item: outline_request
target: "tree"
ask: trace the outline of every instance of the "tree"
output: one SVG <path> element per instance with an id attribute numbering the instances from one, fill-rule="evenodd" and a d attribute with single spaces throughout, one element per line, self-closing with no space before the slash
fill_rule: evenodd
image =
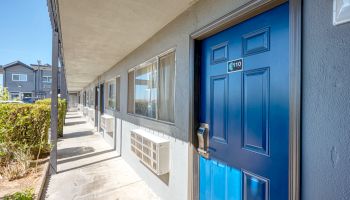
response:
<path id="1" fill-rule="evenodd" d="M 10 99 L 8 89 L 5 87 L 0 86 L 0 100 L 6 101 Z"/>

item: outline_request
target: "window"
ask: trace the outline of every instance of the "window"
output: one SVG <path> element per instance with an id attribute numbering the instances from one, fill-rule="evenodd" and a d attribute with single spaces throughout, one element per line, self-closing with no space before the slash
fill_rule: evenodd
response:
<path id="1" fill-rule="evenodd" d="M 107 109 L 112 109 L 113 111 L 116 107 L 116 84 L 114 80 L 110 80 L 112 81 L 107 82 Z"/>
<path id="2" fill-rule="evenodd" d="M 32 97 L 32 93 L 23 93 L 23 98 L 30 97 Z"/>
<path id="3" fill-rule="evenodd" d="M 19 92 L 12 92 L 10 93 L 11 99 L 12 100 L 19 100 L 20 94 L 19 96 Z"/>
<path id="4" fill-rule="evenodd" d="M 158 92 L 159 90 L 158 101 L 158 116 L 160 120 L 168 121 L 170 122 L 174 122 L 174 102 L 175 74 L 175 52 L 172 52 L 168 54 L 159 58 L 159 77 L 158 75 L 159 80 L 158 85 L 159 83 Z"/>
<path id="5" fill-rule="evenodd" d="M 27 81 L 27 74 L 12 74 L 12 81 Z"/>
<path id="6" fill-rule="evenodd" d="M 86 106 L 87 106 L 87 95 L 85 90 L 83 93 L 83 105 Z"/>
<path id="7" fill-rule="evenodd" d="M 135 71 L 133 68 L 132 70 L 128 72 L 128 101 L 127 112 L 130 113 L 134 113 L 134 87 L 135 83 L 134 78 Z"/>
<path id="8" fill-rule="evenodd" d="M 94 106 L 94 88 L 92 88 L 94 87 L 90 88 L 89 93 L 89 104 L 90 102 L 89 106 L 92 107 Z"/>
<path id="9" fill-rule="evenodd" d="M 149 117 L 154 118 L 156 118 L 156 114 L 157 92 L 156 84 L 157 70 L 157 65 L 156 60 L 152 62 L 146 63 L 145 65 L 138 68 L 135 72 L 135 97 L 134 95 L 135 101 L 134 99 L 135 105 L 135 113 L 138 114 Z"/>
<path id="10" fill-rule="evenodd" d="M 170 51 L 161 56 L 152 59 L 152 60 L 142 64 L 129 71 L 128 76 L 128 112 L 164 121 L 174 122 L 174 109 L 175 65 L 175 51 Z"/>
<path id="11" fill-rule="evenodd" d="M 116 110 L 119 111 L 120 111 L 120 76 L 116 78 Z"/>
<path id="12" fill-rule="evenodd" d="M 42 78 L 42 82 L 47 83 L 51 83 L 52 81 L 52 77 L 50 76 L 43 76 Z"/>

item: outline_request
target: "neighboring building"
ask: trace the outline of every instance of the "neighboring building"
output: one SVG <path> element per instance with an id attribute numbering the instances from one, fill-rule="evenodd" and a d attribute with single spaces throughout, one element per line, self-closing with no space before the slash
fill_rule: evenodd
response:
<path id="1" fill-rule="evenodd" d="M 170 200 L 201 199 L 206 200 L 242 199 L 249 200 L 308 200 L 349 199 L 350 156 L 350 23 L 337 24 L 338 18 L 348 17 L 349 1 L 335 0 L 289 0 L 175 0 L 118 1 L 80 0 L 70 1 L 48 0 L 54 34 L 53 47 L 65 65 L 68 89 L 73 99 L 80 96 L 80 109 L 86 117 L 101 135 L 137 173 L 161 199 Z"/>
<path id="2" fill-rule="evenodd" d="M 10 98 L 13 99 L 22 99 L 25 97 L 35 97 L 36 88 L 35 85 L 35 70 L 31 67 L 19 61 L 17 61 L 5 65 L 3 66 L 4 72 L 4 87 L 8 87 L 7 88 L 10 94 Z"/>
<path id="3" fill-rule="evenodd" d="M 31 67 L 35 70 L 36 76 L 36 97 L 41 98 L 49 98 L 51 95 L 51 87 L 52 81 L 51 70 L 51 66 L 47 64 L 45 65 L 39 65 L 31 64 Z"/>
<path id="4" fill-rule="evenodd" d="M 0 87 L 1 89 L 4 85 L 4 71 L 2 65 L 0 65 Z"/>
<path id="5" fill-rule="evenodd" d="M 22 99 L 26 97 L 33 97 L 41 99 L 43 98 L 47 98 L 51 97 L 51 88 L 52 80 L 51 71 L 51 67 L 49 64 L 41 65 L 35 64 L 27 65 L 20 61 L 16 61 L 5 65 L 0 69 L 0 81 L 1 79 L 1 73 L 3 70 L 3 84 L 8 90 L 10 94 L 10 99 Z M 61 77 L 59 72 L 58 79 Z M 57 82 L 60 83 L 60 81 Z"/>

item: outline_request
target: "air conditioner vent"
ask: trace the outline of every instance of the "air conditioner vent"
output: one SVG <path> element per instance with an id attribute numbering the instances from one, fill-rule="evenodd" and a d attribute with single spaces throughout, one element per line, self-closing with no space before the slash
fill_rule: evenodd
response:
<path id="1" fill-rule="evenodd" d="M 160 137 L 154 135 L 141 129 L 136 129 L 131 131 L 131 150 L 139 159 L 143 163 L 152 171 L 158 175 L 165 174 L 169 172 L 169 141 Z"/>
<path id="2" fill-rule="evenodd" d="M 113 122 L 114 120 L 113 116 L 107 115 L 102 115 L 101 118 L 101 128 L 104 129 L 105 132 L 108 133 L 113 132 L 114 128 L 113 124 L 114 124 Z"/>

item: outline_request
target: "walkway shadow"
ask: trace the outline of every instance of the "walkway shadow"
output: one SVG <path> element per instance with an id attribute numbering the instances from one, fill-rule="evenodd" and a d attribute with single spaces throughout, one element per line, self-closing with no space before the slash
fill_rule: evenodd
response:
<path id="1" fill-rule="evenodd" d="M 62 139 L 76 138 L 79 137 L 89 136 L 94 134 L 94 132 L 90 131 L 83 131 L 81 132 L 77 132 L 65 134 L 63 135 Z"/>
<path id="2" fill-rule="evenodd" d="M 58 160 L 57 163 L 60 164 L 61 164 L 74 161 L 82 159 L 96 156 L 107 153 L 114 151 L 114 149 L 110 149 L 108 150 L 92 153 L 86 154 L 81 156 L 77 156 L 73 158 L 69 158 L 64 160 Z"/>
<path id="3" fill-rule="evenodd" d="M 66 117 L 66 119 L 72 119 L 79 118 L 83 118 L 80 116 L 72 116 L 70 117 Z"/>
<path id="4" fill-rule="evenodd" d="M 84 124 L 87 122 L 85 121 L 76 121 L 74 122 L 69 122 L 65 123 L 65 126 L 71 126 L 75 125 Z"/>
<path id="5" fill-rule="evenodd" d="M 63 170 L 59 171 L 58 172 L 58 173 L 62 173 L 73 170 L 85 167 L 99 163 L 110 160 L 115 159 L 121 157 L 119 156 L 114 156 L 112 157 L 100 160 L 86 164 L 79 166 Z"/>
<path id="6" fill-rule="evenodd" d="M 90 153 L 95 151 L 96 150 L 92 147 L 84 146 L 80 146 L 82 147 L 73 147 L 61 149 L 60 148 L 57 152 L 57 158 L 60 159 L 76 156 L 85 154 Z"/>

